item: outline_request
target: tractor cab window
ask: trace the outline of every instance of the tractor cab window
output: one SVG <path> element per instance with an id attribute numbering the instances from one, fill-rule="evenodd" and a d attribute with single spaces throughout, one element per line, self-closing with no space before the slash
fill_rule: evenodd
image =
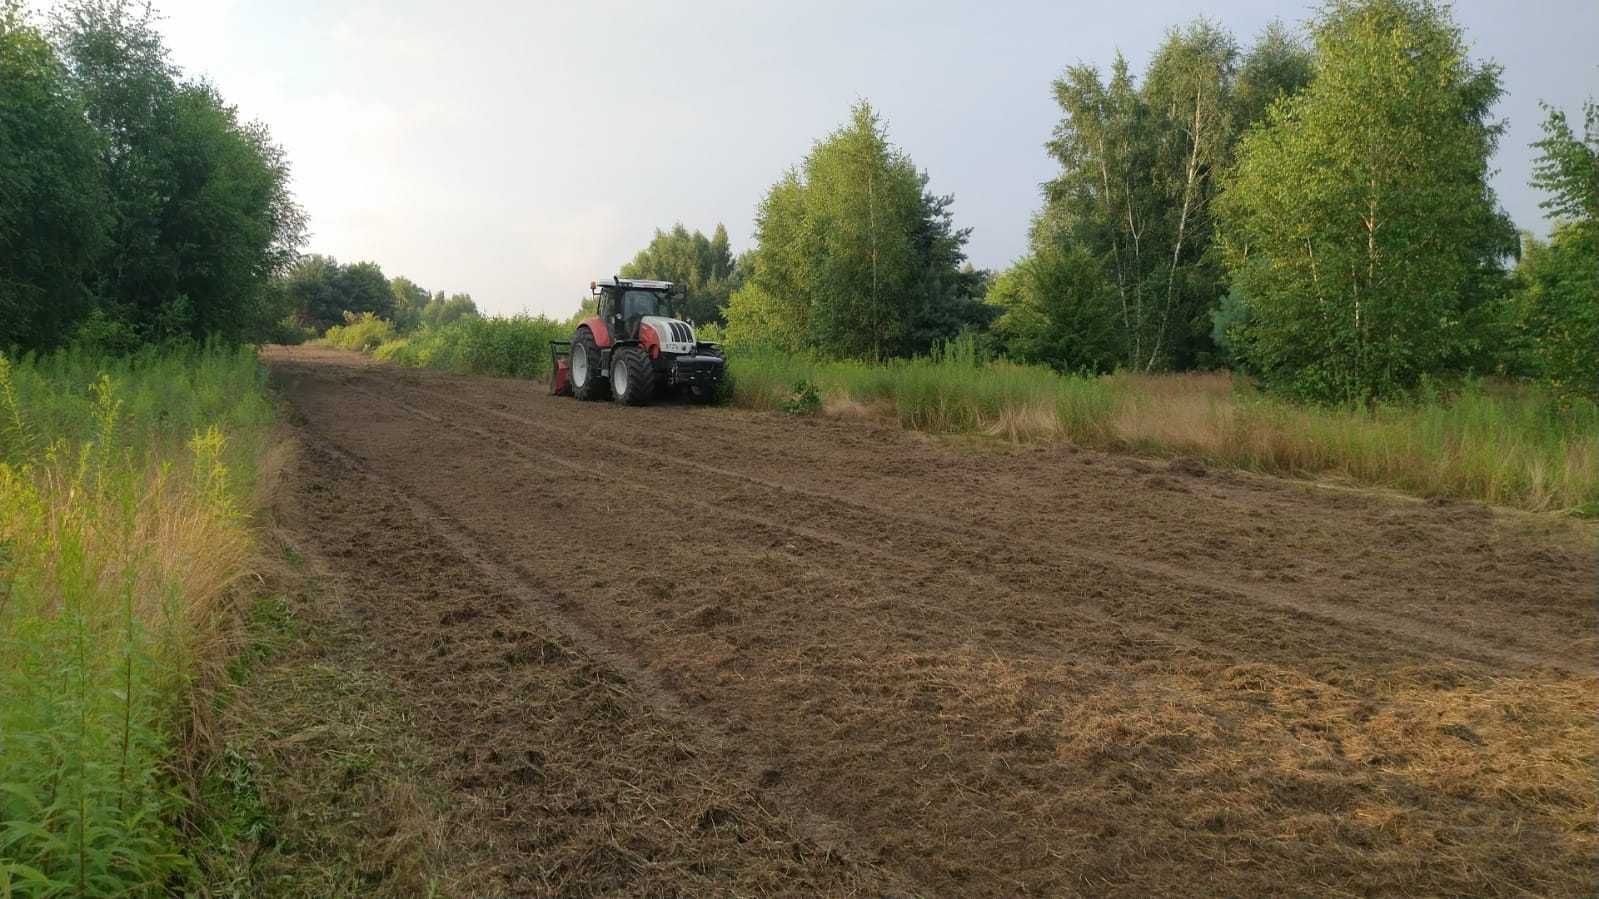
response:
<path id="1" fill-rule="evenodd" d="M 625 321 L 635 321 L 649 315 L 670 315 L 666 298 L 657 292 L 641 290 L 627 290 L 622 294 L 620 313 Z"/>

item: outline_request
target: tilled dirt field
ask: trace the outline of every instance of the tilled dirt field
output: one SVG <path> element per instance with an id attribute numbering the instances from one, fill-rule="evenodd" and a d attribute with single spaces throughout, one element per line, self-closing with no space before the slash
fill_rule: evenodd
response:
<path id="1" fill-rule="evenodd" d="M 539 385 L 389 368 L 341 351 L 300 347 L 267 352 L 304 448 L 280 505 L 296 541 L 328 573 L 414 714 L 415 734 L 446 788 L 454 882 L 463 893 L 543 895 L 1593 895 L 1598 872 L 1596 563 L 1592 547 L 1566 525 L 1462 504 L 1428 503 L 1056 447 L 972 449 L 866 423 L 675 406 L 638 409 L 547 397 Z"/>

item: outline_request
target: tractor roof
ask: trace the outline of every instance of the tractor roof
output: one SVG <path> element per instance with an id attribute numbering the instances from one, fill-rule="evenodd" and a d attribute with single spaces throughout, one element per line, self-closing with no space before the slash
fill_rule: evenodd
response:
<path id="1" fill-rule="evenodd" d="M 617 277 L 599 279 L 591 284 L 591 288 L 615 287 L 620 288 L 659 291 L 668 291 L 674 286 L 672 282 L 656 280 L 636 279 L 625 279 Z"/>

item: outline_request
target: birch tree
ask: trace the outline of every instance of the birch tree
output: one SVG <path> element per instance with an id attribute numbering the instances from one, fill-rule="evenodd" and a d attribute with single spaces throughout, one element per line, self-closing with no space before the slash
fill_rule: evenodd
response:
<path id="1" fill-rule="evenodd" d="M 1303 92 L 1271 107 L 1265 124 L 1244 137 L 1221 200 L 1225 252 L 1233 282 L 1251 301 L 1245 350 L 1253 367 L 1270 381 L 1308 398 L 1343 402 L 1366 401 L 1412 386 L 1424 375 L 1444 370 L 1465 345 L 1468 301 L 1494 243 L 1483 236 L 1503 230 L 1505 219 L 1487 183 L 1488 162 L 1503 127 L 1488 112 L 1501 93 L 1498 66 L 1469 60 L 1462 34 L 1445 9 L 1427 0 L 1341 0 L 1330 5 L 1314 27 L 1315 77 Z"/>
<path id="2" fill-rule="evenodd" d="M 1169 33 L 1138 82 L 1125 58 L 1117 54 L 1106 80 L 1093 65 L 1070 65 L 1052 87 L 1063 116 L 1046 147 L 1061 167 L 1058 175 L 1044 186 L 1045 206 L 1034 224 L 1025 272 L 1006 282 L 1036 290 L 1071 288 L 1071 297 L 1038 297 L 1030 307 L 1071 312 L 1056 327 L 1104 321 L 1114 330 L 1110 335 L 1080 334 L 1082 353 L 1061 349 L 1074 336 L 1024 335 L 1025 322 L 1045 323 L 1047 316 L 1010 316 L 1013 348 L 1053 347 L 1040 361 L 1098 359 L 1105 344 L 1114 345 L 1117 367 L 1141 371 L 1200 367 L 1217 362 L 1210 318 L 1225 290 L 1225 273 L 1214 238 L 1213 203 L 1220 173 L 1229 165 L 1239 134 L 1277 98 L 1297 92 L 1308 80 L 1309 52 L 1287 29 L 1273 25 L 1246 57 L 1228 33 L 1202 19 Z M 1090 260 L 1107 289 L 1088 289 L 1094 272 L 1082 266 Z M 1086 308 L 1084 304 L 1104 301 L 1113 305 L 1108 316 Z M 1071 278 L 1041 278 L 1037 272 L 1068 270 Z"/>

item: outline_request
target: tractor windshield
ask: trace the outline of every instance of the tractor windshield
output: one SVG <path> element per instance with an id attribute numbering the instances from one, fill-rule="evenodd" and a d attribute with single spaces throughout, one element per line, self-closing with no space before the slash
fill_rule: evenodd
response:
<path id="1" fill-rule="evenodd" d="M 626 290 L 623 294 L 620 306 L 622 317 L 628 321 L 635 321 L 645 316 L 651 315 L 672 316 L 670 300 L 666 294 L 654 291 L 640 290 Z"/>

